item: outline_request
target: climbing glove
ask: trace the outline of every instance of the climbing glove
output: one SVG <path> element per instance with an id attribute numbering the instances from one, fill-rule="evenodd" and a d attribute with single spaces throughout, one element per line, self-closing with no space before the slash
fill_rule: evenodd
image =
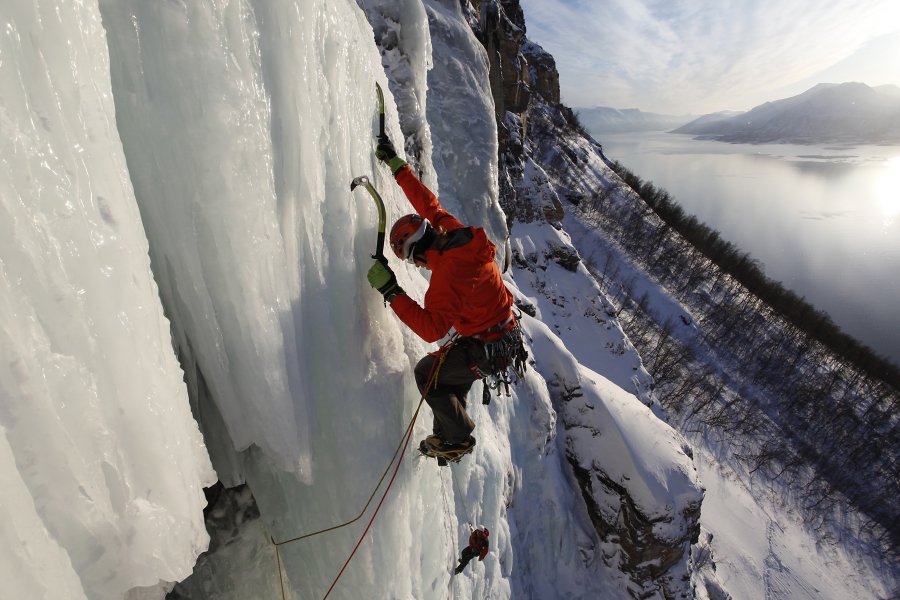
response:
<path id="1" fill-rule="evenodd" d="M 387 265 L 377 260 L 368 272 L 367 277 L 370 284 L 382 294 L 386 302 L 392 302 L 396 296 L 405 292 L 399 285 L 393 272 Z"/>
<path id="2" fill-rule="evenodd" d="M 396 156 L 396 152 L 394 147 L 387 134 L 382 134 L 377 137 L 377 143 L 375 155 L 380 161 L 388 162 Z"/>
<path id="3" fill-rule="evenodd" d="M 378 142 L 376 147 L 375 156 L 380 160 L 388 165 L 394 175 L 407 163 L 402 159 L 397 156 L 395 149 L 387 134 L 382 134 L 377 137 Z"/>

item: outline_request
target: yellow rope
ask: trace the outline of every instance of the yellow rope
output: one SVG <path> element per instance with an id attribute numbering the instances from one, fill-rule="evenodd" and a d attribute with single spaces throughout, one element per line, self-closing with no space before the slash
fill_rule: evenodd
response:
<path id="1" fill-rule="evenodd" d="M 453 334 L 446 344 L 443 345 L 439 351 L 437 366 L 422 395 L 420 403 L 424 400 L 425 394 L 433 382 L 433 389 L 437 389 L 439 373 L 442 365 L 451 347 L 455 345 L 459 338 L 458 334 Z"/>
<path id="2" fill-rule="evenodd" d="M 275 547 L 282 590 L 282 599 L 285 600 L 284 584 L 281 565 L 279 547 L 294 542 L 346 527 L 358 521 L 366 512 L 403 446 L 407 436 L 416 421 L 427 392 L 432 385 L 436 388 L 441 365 L 443 364 L 450 349 L 456 342 L 459 336 L 455 334 L 442 346 L 432 375 L 423 391 L 416 409 L 409 422 L 395 452 L 360 514 L 350 521 L 325 529 L 280 542 L 275 542 L 274 537 L 270 536 L 271 541 Z"/>
<path id="3" fill-rule="evenodd" d="M 282 574 L 282 570 L 280 556 L 277 545 L 276 546 L 276 555 L 278 563 L 279 576 L 281 585 L 282 599 L 285 600 L 285 596 L 284 583 Z"/>

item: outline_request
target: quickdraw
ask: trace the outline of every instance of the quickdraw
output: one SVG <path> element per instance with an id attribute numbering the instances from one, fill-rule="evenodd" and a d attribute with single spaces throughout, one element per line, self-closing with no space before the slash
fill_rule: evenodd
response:
<path id="1" fill-rule="evenodd" d="M 524 334 L 519 324 L 521 313 L 511 315 L 508 321 L 472 337 L 483 340 L 485 352 L 490 365 L 490 372 L 485 372 L 473 365 L 473 369 L 478 377 L 483 380 L 483 405 L 489 405 L 491 400 L 491 390 L 495 390 L 498 396 L 504 391 L 506 397 L 510 397 L 510 385 L 524 379 L 527 368 L 527 360 L 529 355 L 524 345 Z"/>

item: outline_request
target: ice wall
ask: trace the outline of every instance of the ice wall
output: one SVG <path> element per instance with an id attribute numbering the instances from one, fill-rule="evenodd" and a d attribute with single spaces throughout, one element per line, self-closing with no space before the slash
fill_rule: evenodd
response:
<path id="1" fill-rule="evenodd" d="M 146 241 L 130 184 L 114 116 L 105 37 L 96 4 L 46 1 L 0 3 L 0 205 L 0 508 L 0 570 L 5 598 L 120 598 L 128 588 L 187 577 L 197 554 L 209 543 L 201 512 L 205 502 L 201 488 L 216 480 L 187 403 L 187 395 L 150 269 Z"/>
<path id="2" fill-rule="evenodd" d="M 368 19 L 372 24 L 391 92 L 396 101 L 408 160 L 422 180 L 440 197 L 443 204 L 465 222 L 484 227 L 489 237 L 500 250 L 497 261 L 505 268 L 508 261 L 508 232 L 504 215 L 498 201 L 497 162 L 497 132 L 487 56 L 468 24 L 469 15 L 463 9 L 464 4 L 455 0 L 402 0 L 390 2 L 366 0 L 364 6 Z"/>
<path id="3" fill-rule="evenodd" d="M 349 191 L 354 176 L 369 174 L 387 204 L 389 222 L 411 210 L 385 167 L 376 164 L 372 153 L 377 126 L 376 81 L 390 90 L 364 9 L 352 1 L 296 2 L 151 3 L 100 2 L 108 33 L 118 122 L 163 301 L 174 325 L 176 345 L 198 392 L 196 408 L 227 481 L 248 480 L 272 536 L 281 541 L 356 517 L 394 451 L 418 398 L 409 365 L 427 350 L 392 314 L 364 279 L 375 247 L 377 217 L 373 201 L 364 190 Z M 378 544 L 365 547 L 336 597 L 352 597 L 361 589 L 376 588 L 389 595 L 409 596 L 422 576 L 444 571 L 445 554 L 431 551 L 443 534 L 444 522 L 422 507 L 434 507 L 438 478 L 413 478 L 407 469 L 370 536 Z M 282 556 L 291 587 L 302 596 L 322 595 L 357 540 L 358 527 L 283 548 Z M 422 298 L 426 283 L 419 273 L 394 263 L 403 287 Z M 396 104 L 387 93 L 389 135 L 402 147 Z M 240 453 L 232 456 L 214 439 L 229 438 Z M 278 573 L 268 562 L 257 567 Z"/>
<path id="4" fill-rule="evenodd" d="M 326 160 L 316 135 L 328 135 L 336 154 L 350 114 L 329 113 L 329 78 L 305 71 L 303 62 L 278 40 L 288 38 L 287 22 L 272 4 L 264 3 L 258 12 L 250 3 L 156 3 L 136 2 L 100 2 L 109 42 L 117 115 L 130 173 L 150 243 L 152 259 L 163 302 L 174 324 L 175 339 L 192 388 L 206 384 L 220 409 L 235 447 L 241 451 L 254 443 L 277 461 L 278 467 L 311 482 L 313 475 L 310 445 L 306 349 L 298 341 L 314 336 L 315 326 L 305 330 L 304 313 L 297 304 L 303 287 L 324 289 L 328 266 L 347 248 L 319 243 L 328 226 L 350 228 L 344 223 L 327 223 L 328 183 L 318 169 Z M 333 131 L 310 128 L 300 137 L 300 115 L 318 123 L 334 120 Z M 280 108 L 283 96 L 290 102 L 283 121 L 272 122 L 272 110 Z M 328 51 L 310 32 L 305 44 Z M 291 152 L 282 153 L 277 141 L 289 138 Z M 344 185 L 342 205 L 350 200 Z M 300 82 L 304 93 L 291 93 Z"/>
<path id="5" fill-rule="evenodd" d="M 427 98 L 427 74 L 432 65 L 432 51 L 428 18 L 421 0 L 407 0 L 388 2 L 377 0 L 366 0 L 362 3 L 367 18 L 373 29 L 374 38 L 382 57 L 381 61 L 389 81 L 389 92 L 397 106 L 403 140 L 396 140 L 398 146 L 402 145 L 409 163 L 421 180 L 439 194 L 437 179 L 432 167 L 432 142 L 426 114 Z"/>

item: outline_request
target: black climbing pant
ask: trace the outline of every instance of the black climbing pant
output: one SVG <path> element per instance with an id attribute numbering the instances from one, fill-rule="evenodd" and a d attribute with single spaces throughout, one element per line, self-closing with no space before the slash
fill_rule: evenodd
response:
<path id="1" fill-rule="evenodd" d="M 461 558 L 457 560 L 459 563 L 455 570 L 455 573 L 458 574 L 462 573 L 465 568 L 472 559 L 478 556 L 478 552 L 474 550 L 470 547 L 466 547 L 461 554 Z"/>
<path id="2" fill-rule="evenodd" d="M 473 383 L 479 378 L 476 372 L 476 366 L 482 373 L 490 371 L 490 365 L 485 353 L 484 342 L 471 338 L 460 338 L 449 350 L 445 350 L 447 356 L 439 367 L 437 383 L 431 385 L 424 398 L 434 413 L 434 431 L 451 445 L 465 440 L 476 427 L 466 412 L 466 397 Z M 437 357 L 430 354 L 421 359 L 414 370 L 415 376 L 420 392 L 424 389 Z"/>

